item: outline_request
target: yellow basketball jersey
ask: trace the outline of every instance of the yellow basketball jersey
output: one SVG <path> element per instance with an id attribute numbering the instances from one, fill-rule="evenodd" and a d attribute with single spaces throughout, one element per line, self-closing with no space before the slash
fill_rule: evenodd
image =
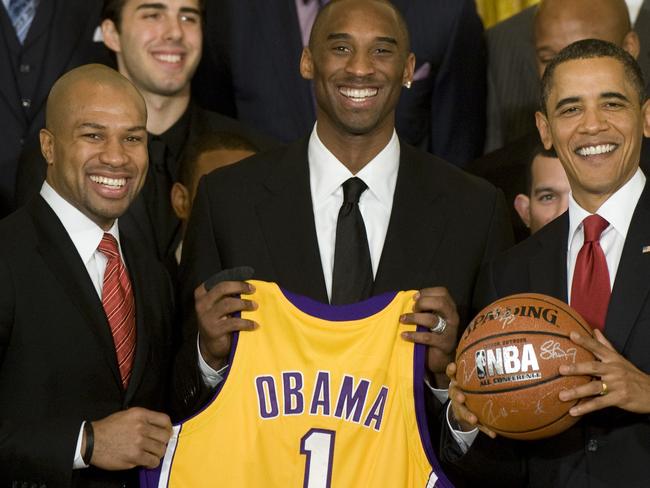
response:
<path id="1" fill-rule="evenodd" d="M 228 374 L 211 403 L 195 416 L 176 426 L 165 456 L 157 470 L 141 473 L 142 486 L 150 487 L 192 488 L 203 487 L 234 488 L 251 487 L 305 488 L 354 487 L 446 487 L 451 485 L 442 473 L 432 452 L 424 416 L 423 375 L 425 348 L 406 341 L 399 334 L 415 327 L 399 323 L 400 315 L 412 311 L 414 292 L 389 293 L 353 305 L 329 306 L 283 291 L 274 283 L 251 281 L 257 291 L 248 297 L 258 302 L 258 309 L 241 315 L 261 325 L 255 330 L 234 335 Z"/>

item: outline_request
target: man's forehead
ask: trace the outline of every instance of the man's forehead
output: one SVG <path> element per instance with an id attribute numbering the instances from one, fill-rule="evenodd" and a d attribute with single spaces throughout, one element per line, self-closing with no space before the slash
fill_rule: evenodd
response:
<path id="1" fill-rule="evenodd" d="M 602 88 L 604 93 L 612 90 L 625 91 L 632 89 L 631 85 L 626 76 L 622 62 L 610 57 L 593 58 L 569 60 L 556 66 L 551 85 L 551 92 L 558 91 L 567 92 L 573 91 L 578 92 L 588 90 L 592 92 L 598 92 Z"/>
<path id="2" fill-rule="evenodd" d="M 342 1 L 332 5 L 322 23 L 320 31 L 322 37 L 328 39 L 334 36 L 342 36 L 357 37 L 361 36 L 400 40 L 401 34 L 395 13 L 389 6 L 377 1 L 365 2 L 348 2 Z"/>

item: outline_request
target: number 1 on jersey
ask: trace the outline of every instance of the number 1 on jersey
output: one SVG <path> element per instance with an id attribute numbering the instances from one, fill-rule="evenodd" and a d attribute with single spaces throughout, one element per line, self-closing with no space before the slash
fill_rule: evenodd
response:
<path id="1" fill-rule="evenodd" d="M 330 488 L 331 484 L 333 455 L 334 451 L 335 431 L 313 428 L 308 431 L 301 439 L 300 453 L 306 455 L 305 471 L 303 488 Z"/>

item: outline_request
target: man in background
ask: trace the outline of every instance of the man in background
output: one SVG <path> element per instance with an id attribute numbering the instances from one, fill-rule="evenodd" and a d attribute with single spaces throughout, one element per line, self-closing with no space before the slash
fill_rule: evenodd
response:
<path id="1" fill-rule="evenodd" d="M 221 132 L 199 133 L 195 139 L 189 142 L 179 169 L 178 180 L 174 184 L 171 191 L 171 203 L 175 213 L 182 224 L 182 233 L 184 236 L 190 215 L 198 184 L 201 177 L 216 169 L 232 164 L 255 154 L 257 150 L 255 146 L 243 137 L 233 134 Z M 178 262 L 180 263 L 182 244 L 182 240 L 175 254 Z"/>
<path id="2" fill-rule="evenodd" d="M 529 163 L 528 168 L 527 194 L 521 193 L 514 198 L 514 208 L 522 221 L 532 235 L 545 225 L 567 211 L 570 189 L 568 179 L 559 159 L 553 150 L 546 150 L 540 145 L 535 148 L 532 159 Z"/>

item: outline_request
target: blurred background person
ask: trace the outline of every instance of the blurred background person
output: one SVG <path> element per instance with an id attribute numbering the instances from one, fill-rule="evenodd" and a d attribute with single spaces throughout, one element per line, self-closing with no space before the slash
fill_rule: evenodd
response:
<path id="1" fill-rule="evenodd" d="M 529 161 L 527 175 L 527 193 L 519 193 L 514 200 L 514 207 L 522 222 L 529 230 L 532 235 L 545 225 L 565 212 L 568 207 L 570 188 L 568 180 L 564 169 L 554 150 L 545 150 L 541 144 L 534 149 L 533 158 Z"/>

